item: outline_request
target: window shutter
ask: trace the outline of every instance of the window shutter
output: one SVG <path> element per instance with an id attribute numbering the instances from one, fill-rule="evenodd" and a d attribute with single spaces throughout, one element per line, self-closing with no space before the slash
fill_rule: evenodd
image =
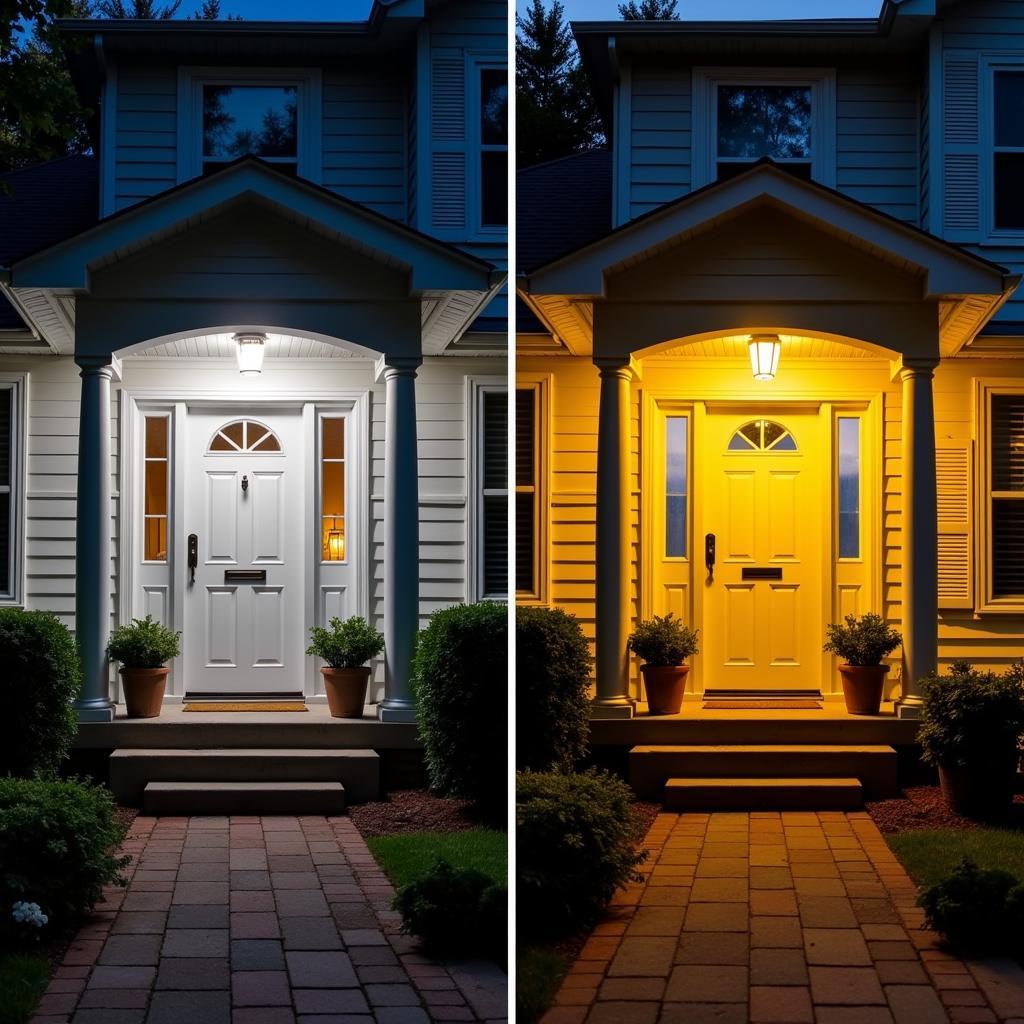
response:
<path id="1" fill-rule="evenodd" d="M 490 391 L 483 394 L 483 460 L 482 473 L 484 490 L 483 563 L 484 593 L 490 595 L 505 595 L 508 589 L 508 544 L 507 433 L 508 397 L 506 392 Z"/>
<path id="2" fill-rule="evenodd" d="M 431 157 L 432 191 L 431 221 L 433 228 L 452 230 L 464 229 L 466 225 L 466 121 L 465 66 L 462 55 L 434 54 L 431 64 Z"/>
<path id="3" fill-rule="evenodd" d="M 981 160 L 979 126 L 979 70 L 977 54 L 948 53 L 945 57 L 943 69 L 943 137 L 944 163 L 943 186 L 943 229 L 946 238 L 955 241 L 977 241 L 981 232 Z"/>
<path id="4" fill-rule="evenodd" d="M 940 608 L 953 609 L 974 609 L 973 574 L 972 499 L 971 491 L 972 471 L 972 441 L 938 441 L 936 448 L 936 467 L 938 530 L 938 603 Z"/>
<path id="5" fill-rule="evenodd" d="M 13 389 L 7 388 L 0 391 L 0 593 L 9 594 L 11 589 L 12 523 L 11 495 L 12 484 L 11 473 L 13 460 L 12 451 Z"/>

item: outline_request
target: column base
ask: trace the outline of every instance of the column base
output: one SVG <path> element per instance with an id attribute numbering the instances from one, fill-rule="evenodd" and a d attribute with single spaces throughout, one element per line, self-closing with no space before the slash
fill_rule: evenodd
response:
<path id="1" fill-rule="evenodd" d="M 115 719 L 115 705 L 111 702 L 106 704 L 91 703 L 86 706 L 75 706 L 79 723 L 109 723 Z"/>
<path id="2" fill-rule="evenodd" d="M 912 695 L 905 698 L 901 698 L 895 702 L 895 710 L 897 718 L 902 719 L 919 720 L 922 716 L 923 700 L 920 696 Z"/>
<path id="3" fill-rule="evenodd" d="M 613 719 L 617 720 L 632 719 L 635 714 L 635 704 L 627 698 L 604 702 L 592 701 L 590 708 L 590 719 Z"/>
<path id="4" fill-rule="evenodd" d="M 416 723 L 416 708 L 414 702 L 399 700 L 389 701 L 385 699 L 378 707 L 378 720 L 382 722 L 405 723 Z"/>

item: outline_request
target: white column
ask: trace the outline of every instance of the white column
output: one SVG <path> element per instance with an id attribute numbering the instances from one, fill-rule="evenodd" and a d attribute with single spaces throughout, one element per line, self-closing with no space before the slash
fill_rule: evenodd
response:
<path id="1" fill-rule="evenodd" d="M 385 695 L 378 711 L 381 721 L 415 721 L 415 706 L 410 687 L 413 650 L 419 622 L 419 516 L 415 377 L 421 360 L 417 358 L 388 359 L 385 368 L 385 442 L 383 626 L 385 641 Z"/>
<path id="2" fill-rule="evenodd" d="M 904 657 L 902 695 L 896 707 L 900 718 L 918 718 L 922 701 L 920 680 L 934 670 L 937 664 L 938 599 L 937 590 L 937 516 L 934 409 L 932 383 L 935 360 L 905 360 L 900 373 L 902 384 L 903 553 L 903 592 L 902 619 Z"/>
<path id="3" fill-rule="evenodd" d="M 84 673 L 82 692 L 75 704 L 81 722 L 111 721 L 114 716 L 114 705 L 109 693 L 109 671 L 106 648 L 112 613 L 111 590 L 111 526 L 110 397 L 111 367 L 100 362 L 82 360 L 80 364 L 81 392 L 77 492 L 76 577 L 76 632 Z"/>
<path id="4" fill-rule="evenodd" d="M 595 580 L 596 586 L 596 691 L 591 713 L 594 718 L 631 718 L 635 707 L 628 694 L 629 666 L 626 644 L 630 629 L 630 591 L 631 561 L 629 469 L 630 465 L 630 389 L 631 373 L 628 363 L 620 360 L 595 360 L 600 370 L 600 397 L 598 435 Z"/>

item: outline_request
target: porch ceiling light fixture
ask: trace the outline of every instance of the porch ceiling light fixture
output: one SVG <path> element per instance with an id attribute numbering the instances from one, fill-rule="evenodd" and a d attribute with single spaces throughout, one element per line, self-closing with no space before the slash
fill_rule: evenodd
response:
<path id="1" fill-rule="evenodd" d="M 756 380 L 767 381 L 773 380 L 776 375 L 780 358 L 781 344 L 778 335 L 770 334 L 758 334 L 750 337 L 748 345 L 753 375 Z"/>
<path id="2" fill-rule="evenodd" d="M 233 339 L 236 344 L 236 351 L 239 373 L 244 376 L 256 376 L 261 373 L 267 339 L 267 335 L 262 333 L 236 333 Z"/>

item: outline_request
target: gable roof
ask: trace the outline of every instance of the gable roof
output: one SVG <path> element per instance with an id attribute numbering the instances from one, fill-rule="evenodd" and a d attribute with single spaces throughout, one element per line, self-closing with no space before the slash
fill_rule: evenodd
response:
<path id="1" fill-rule="evenodd" d="M 287 175 L 257 157 L 243 156 L 210 176 L 193 179 L 98 221 L 81 232 L 16 260 L 11 269 L 13 287 L 87 289 L 91 269 L 118 261 L 128 253 L 171 234 L 194 220 L 213 216 L 237 202 L 251 199 L 363 252 L 369 257 L 410 273 L 410 290 L 443 289 L 489 290 L 493 283 L 494 268 L 490 263 L 396 221 L 322 187 Z"/>

